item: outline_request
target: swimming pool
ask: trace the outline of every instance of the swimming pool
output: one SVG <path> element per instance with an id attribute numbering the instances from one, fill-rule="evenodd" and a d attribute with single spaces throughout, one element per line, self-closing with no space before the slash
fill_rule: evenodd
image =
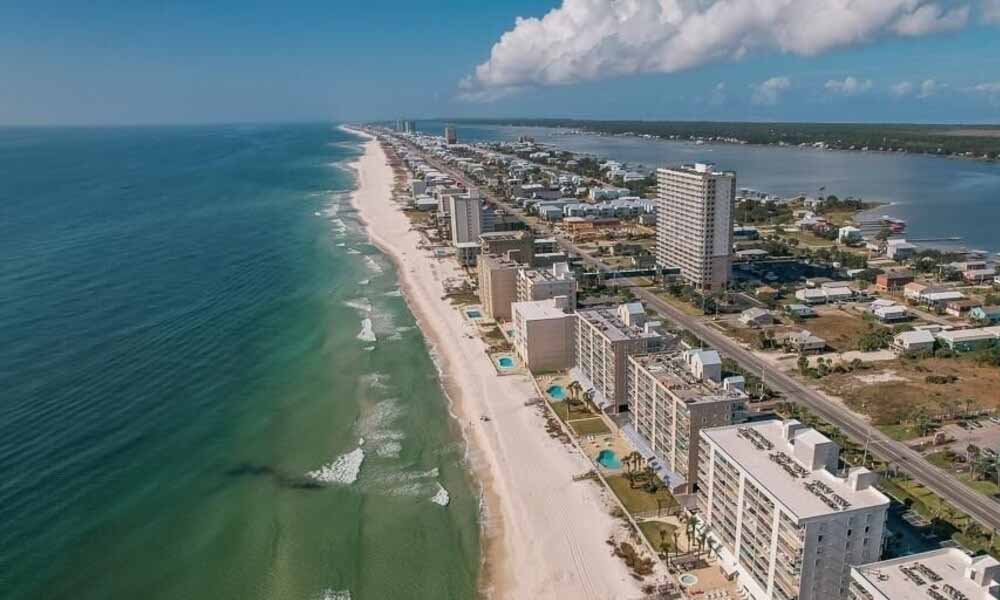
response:
<path id="1" fill-rule="evenodd" d="M 500 357 L 497 361 L 498 366 L 503 369 L 513 368 L 515 363 L 513 357 L 503 356 L 505 357 Z"/>
<path id="2" fill-rule="evenodd" d="M 682 574 L 678 579 L 682 586 L 689 587 L 695 585 L 698 581 L 698 577 L 690 573 Z"/>
<path id="3" fill-rule="evenodd" d="M 618 469 L 622 467 L 622 464 L 614 451 L 605 449 L 600 451 L 596 459 L 597 463 L 608 469 Z"/>
<path id="4" fill-rule="evenodd" d="M 556 400 L 560 400 L 564 399 L 566 395 L 565 390 L 561 385 L 555 384 L 549 387 L 546 392 L 550 397 Z"/>
<path id="5" fill-rule="evenodd" d="M 479 319 L 482 317 L 482 313 L 478 310 L 474 309 L 470 309 L 466 311 L 467 316 L 471 319 Z"/>

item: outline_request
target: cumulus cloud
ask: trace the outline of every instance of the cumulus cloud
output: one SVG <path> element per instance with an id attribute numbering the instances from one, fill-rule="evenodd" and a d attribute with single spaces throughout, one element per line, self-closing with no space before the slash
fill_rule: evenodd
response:
<path id="1" fill-rule="evenodd" d="M 644 73 L 670 73 L 718 61 L 736 60 L 755 52 L 777 51 L 810 57 L 831 49 L 859 44 L 887 36 L 915 36 L 962 27 L 969 18 L 968 2 L 1000 2 L 996 0 L 756 0 L 563 0 L 562 5 L 540 18 L 522 18 L 493 45 L 489 58 L 464 81 L 464 89 L 564 84 Z"/>
<path id="2" fill-rule="evenodd" d="M 873 83 L 870 79 L 860 80 L 852 76 L 848 76 L 841 80 L 828 80 L 824 86 L 827 91 L 834 94 L 840 94 L 850 96 L 861 94 L 869 90 L 873 87 Z"/>
<path id="3" fill-rule="evenodd" d="M 970 10 L 968 6 L 961 6 L 947 10 L 935 3 L 930 3 L 920 6 L 912 11 L 901 16 L 894 24 L 892 28 L 897 33 L 904 36 L 918 36 L 947 31 L 955 31 L 965 26 L 968 22 Z"/>
<path id="4" fill-rule="evenodd" d="M 781 93 L 787 90 L 791 87 L 791 80 L 785 76 L 773 77 L 759 84 L 751 85 L 753 91 L 751 100 L 754 104 L 761 105 L 773 105 L 777 104 Z"/>
<path id="5" fill-rule="evenodd" d="M 912 94 L 914 90 L 914 85 L 908 81 L 903 81 L 890 86 L 890 94 L 897 97 L 903 97 Z"/>
<path id="6" fill-rule="evenodd" d="M 924 81 L 920 84 L 919 91 L 917 95 L 918 98 L 928 98 L 937 94 L 946 86 L 932 79 L 929 79 Z"/>

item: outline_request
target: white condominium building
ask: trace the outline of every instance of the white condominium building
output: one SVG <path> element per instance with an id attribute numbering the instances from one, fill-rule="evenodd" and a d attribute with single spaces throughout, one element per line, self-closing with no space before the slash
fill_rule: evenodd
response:
<path id="1" fill-rule="evenodd" d="M 454 245 L 464 244 L 472 242 L 477 242 L 482 231 L 482 211 L 481 200 L 477 191 L 471 190 L 466 195 L 453 195 L 449 197 L 449 209 L 452 241 Z"/>
<path id="2" fill-rule="evenodd" d="M 879 560 L 889 499 L 874 487 L 878 475 L 864 468 L 851 469 L 844 477 L 837 474 L 840 447 L 822 434 L 794 420 L 773 420 L 702 430 L 698 477 L 698 507 L 704 525 L 718 544 L 723 567 L 738 574 L 740 587 L 755 600 L 826 600 L 847 598 L 851 567 Z"/>
<path id="3" fill-rule="evenodd" d="M 849 600 L 994 600 L 1000 597 L 1000 562 L 988 555 L 973 557 L 956 548 L 942 548 L 926 552 L 868 564 L 852 568 L 849 595 Z"/>
<path id="4" fill-rule="evenodd" d="M 517 276 L 517 298 L 519 302 L 544 300 L 561 296 L 567 297 L 569 306 L 575 311 L 577 296 L 577 282 L 567 263 L 554 263 L 549 269 L 521 269 Z"/>
<path id="5" fill-rule="evenodd" d="M 574 342 L 577 317 L 570 306 L 566 297 L 562 296 L 546 300 L 522 302 L 516 302 L 512 306 L 514 329 L 514 346 L 517 354 L 525 366 L 533 373 L 564 370 L 572 367 L 574 359 Z"/>
<path id="6" fill-rule="evenodd" d="M 641 303 L 636 302 L 622 305 L 616 308 L 596 308 L 578 311 L 575 364 L 582 379 L 598 393 L 595 399 L 598 405 L 614 415 L 627 406 L 626 385 L 627 359 L 629 355 L 661 351 L 673 337 L 662 335 L 658 322 L 647 322 L 645 312 Z"/>
<path id="7" fill-rule="evenodd" d="M 746 401 L 741 378 L 732 378 L 722 381 L 720 370 L 704 369 L 705 355 L 713 355 L 716 362 L 719 356 L 713 351 L 686 350 L 677 352 L 629 356 L 626 383 L 628 403 L 634 429 L 650 448 L 662 469 L 657 470 L 674 493 L 688 493 L 692 491 L 697 476 L 699 433 L 703 428 L 725 426 L 742 420 Z"/>
<path id="8" fill-rule="evenodd" d="M 713 164 L 698 164 L 658 169 L 657 230 L 656 259 L 660 267 L 679 267 L 684 280 L 698 290 L 713 291 L 725 288 L 730 276 L 736 184 L 736 173 L 716 171 Z"/>

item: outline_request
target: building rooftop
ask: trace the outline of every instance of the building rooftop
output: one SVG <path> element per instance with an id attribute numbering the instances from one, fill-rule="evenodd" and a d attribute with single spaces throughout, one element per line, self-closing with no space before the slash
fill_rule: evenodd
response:
<path id="1" fill-rule="evenodd" d="M 861 566 L 854 569 L 855 576 L 863 580 L 881 594 L 883 598 L 894 600 L 982 600 L 995 597 L 986 594 L 995 584 L 995 578 L 1000 570 L 1000 563 L 994 558 L 986 556 L 972 558 L 957 548 L 944 548 Z"/>
<path id="2" fill-rule="evenodd" d="M 846 511 L 889 505 L 889 499 L 872 486 L 878 477 L 864 468 L 854 469 L 847 478 L 835 476 L 828 468 L 836 466 L 839 447 L 816 430 L 806 427 L 797 421 L 772 420 L 747 424 L 705 429 L 701 434 L 719 448 L 751 478 L 789 512 L 800 520 Z"/>
<path id="3" fill-rule="evenodd" d="M 698 404 L 743 399 L 747 398 L 741 391 L 724 389 L 721 384 L 700 379 L 693 374 L 686 360 L 684 350 L 631 356 L 630 360 L 636 363 L 686 404 Z"/>
<path id="4" fill-rule="evenodd" d="M 530 232 L 524 231 L 505 231 L 501 232 L 484 232 L 480 234 L 480 239 L 493 241 L 498 240 L 522 240 L 531 237 Z"/>
<path id="5" fill-rule="evenodd" d="M 527 321 L 567 318 L 573 318 L 575 313 L 567 313 L 564 309 L 565 301 L 561 302 L 556 298 L 538 301 L 517 302 L 512 304 L 512 311 L 523 316 Z"/>
<path id="6" fill-rule="evenodd" d="M 606 307 L 600 307 L 577 311 L 580 319 L 589 323 L 600 330 L 605 337 L 612 342 L 642 339 L 653 339 L 662 337 L 661 333 L 641 327 L 627 325 L 620 317 L 616 308 Z"/>
<path id="7" fill-rule="evenodd" d="M 521 276 L 534 282 L 563 282 L 575 280 L 575 278 L 567 263 L 556 263 L 545 269 L 525 269 L 521 271 Z"/>

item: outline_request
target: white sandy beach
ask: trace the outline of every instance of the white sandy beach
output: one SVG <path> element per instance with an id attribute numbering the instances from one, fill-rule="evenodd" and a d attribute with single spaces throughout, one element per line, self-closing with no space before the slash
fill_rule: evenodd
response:
<path id="1" fill-rule="evenodd" d="M 352 200 L 367 224 L 371 240 L 396 261 L 407 302 L 441 360 L 446 388 L 469 445 L 473 469 L 484 490 L 486 509 L 484 576 L 486 596 L 498 599 L 561 598 L 604 600 L 641 597 L 639 583 L 632 578 L 621 560 L 613 556 L 605 540 L 614 534 L 620 539 L 625 529 L 610 514 L 610 502 L 596 484 L 590 481 L 572 482 L 572 476 L 589 470 L 590 464 L 582 455 L 547 435 L 537 407 L 526 407 L 523 402 L 537 395 L 530 381 L 524 376 L 497 376 L 479 338 L 471 335 L 471 327 L 448 301 L 442 299 L 442 281 L 457 276 L 460 267 L 451 259 L 436 259 L 418 247 L 420 236 L 391 199 L 393 174 L 378 143 L 370 140 L 357 164 L 360 184 Z"/>

